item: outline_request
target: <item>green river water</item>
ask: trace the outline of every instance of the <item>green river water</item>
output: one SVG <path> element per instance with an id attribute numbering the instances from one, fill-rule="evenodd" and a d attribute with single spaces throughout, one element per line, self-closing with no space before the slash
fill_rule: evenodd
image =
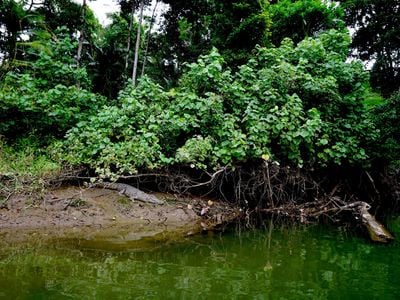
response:
<path id="1" fill-rule="evenodd" d="M 69 239 L 30 243 L 9 243 L 2 241 L 0 253 L 0 299 L 7 299 L 400 299 L 400 242 L 396 241 L 389 245 L 378 245 L 347 231 L 319 226 L 297 227 L 275 225 L 272 230 L 240 231 L 232 230 L 223 234 L 206 234 L 173 241 L 147 239 L 134 241 Z M 390 220 L 389 228 L 400 237 L 400 218 Z"/>

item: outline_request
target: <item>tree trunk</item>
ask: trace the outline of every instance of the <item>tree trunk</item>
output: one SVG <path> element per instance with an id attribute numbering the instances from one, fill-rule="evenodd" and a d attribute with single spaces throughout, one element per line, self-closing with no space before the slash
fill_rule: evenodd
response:
<path id="1" fill-rule="evenodd" d="M 143 61 L 142 65 L 141 76 L 143 76 L 145 71 L 145 67 L 146 63 L 148 50 L 150 38 L 151 38 L 151 33 L 154 22 L 155 13 L 159 0 L 157 0 L 153 9 L 152 13 L 151 20 L 147 36 L 146 44 L 145 49 Z"/>
<path id="2" fill-rule="evenodd" d="M 129 25 L 128 34 L 127 46 L 126 50 L 125 67 L 125 72 L 128 68 L 129 54 L 131 42 L 131 36 L 133 23 L 134 17 L 134 2 L 132 2 L 131 16 Z"/>
<path id="3" fill-rule="evenodd" d="M 80 33 L 78 46 L 77 57 L 77 65 L 79 66 L 82 54 L 82 50 L 85 37 L 85 20 L 86 4 L 86 0 L 83 0 L 82 9 L 82 16 L 81 14 L 82 21 L 82 27 Z"/>
<path id="4" fill-rule="evenodd" d="M 133 68 L 132 77 L 132 81 L 134 86 L 136 85 L 137 73 L 138 58 L 139 54 L 140 39 L 142 23 L 143 15 L 144 1 L 142 0 L 140 6 L 140 11 L 139 22 L 138 26 L 136 42 L 135 49 L 134 63 Z"/>

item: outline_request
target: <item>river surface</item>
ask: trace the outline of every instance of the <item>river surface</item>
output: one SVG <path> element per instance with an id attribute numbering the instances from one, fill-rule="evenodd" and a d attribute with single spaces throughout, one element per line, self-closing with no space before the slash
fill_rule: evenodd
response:
<path id="1" fill-rule="evenodd" d="M 68 239 L 31 243 L 9 243 L 2 241 L 0 252 L 0 299 L 7 299 L 400 299 L 400 241 L 387 245 L 371 244 L 368 240 L 344 230 L 319 226 L 299 227 L 276 225 L 263 230 L 249 231 L 232 230 L 223 234 L 206 234 L 178 240 L 148 239 L 127 241 L 122 239 L 104 240 Z M 390 220 L 389 227 L 396 236 L 400 236 L 400 218 Z"/>

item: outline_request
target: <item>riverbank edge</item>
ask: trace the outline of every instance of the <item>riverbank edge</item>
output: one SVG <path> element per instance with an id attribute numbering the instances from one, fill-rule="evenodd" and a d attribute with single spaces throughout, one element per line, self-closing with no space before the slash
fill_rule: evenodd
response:
<path id="1" fill-rule="evenodd" d="M 200 197 L 185 197 L 169 194 L 158 193 L 154 195 L 166 202 L 163 206 L 133 201 L 116 191 L 102 188 L 91 188 L 68 185 L 58 188 L 50 189 L 38 199 L 29 195 L 12 195 L 0 209 L 0 235 L 5 239 L 12 241 L 24 240 L 40 236 L 44 238 L 72 238 L 95 239 L 99 238 L 111 240 L 115 238 L 126 241 L 158 236 L 183 237 L 214 229 L 229 223 L 240 216 L 240 209 L 225 203 L 208 198 Z"/>

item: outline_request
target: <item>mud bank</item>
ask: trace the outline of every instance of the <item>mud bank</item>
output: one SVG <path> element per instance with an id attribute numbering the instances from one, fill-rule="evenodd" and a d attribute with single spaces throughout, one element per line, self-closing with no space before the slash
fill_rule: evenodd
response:
<path id="1" fill-rule="evenodd" d="M 127 240 L 136 240 L 151 236 L 162 235 L 166 237 L 191 235 L 205 230 L 209 230 L 230 222 L 240 215 L 239 209 L 223 203 L 203 198 L 180 197 L 168 194 L 155 194 L 158 198 L 165 201 L 165 205 L 156 205 L 130 200 L 116 191 L 100 188 L 85 188 L 72 186 L 52 190 L 46 193 L 41 200 L 33 200 L 29 197 L 18 195 L 11 197 L 0 210 L 0 234 L 3 239 L 16 241 L 28 239 L 34 236 L 53 238 L 62 238 L 66 237 L 92 239 Z"/>

